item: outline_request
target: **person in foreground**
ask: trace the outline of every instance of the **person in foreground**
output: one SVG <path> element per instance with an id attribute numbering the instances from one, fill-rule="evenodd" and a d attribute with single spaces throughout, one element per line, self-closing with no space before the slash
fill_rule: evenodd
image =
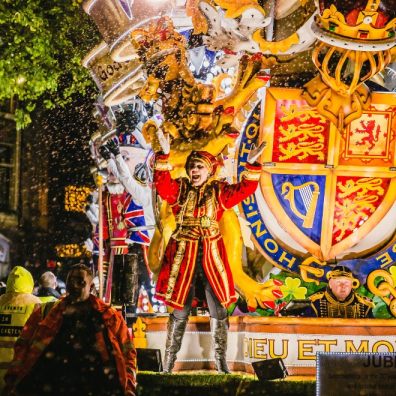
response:
<path id="1" fill-rule="evenodd" d="M 230 373 L 226 360 L 228 319 L 226 307 L 236 300 L 234 284 L 223 240 L 219 230 L 219 222 L 224 211 L 231 208 L 255 192 L 261 174 L 261 165 L 255 162 L 264 149 L 265 143 L 249 152 L 246 168 L 239 183 L 231 184 L 213 179 L 218 163 L 215 157 L 206 151 L 194 151 L 188 156 L 185 166 L 188 178 L 171 179 L 168 157 L 170 149 L 169 142 L 160 129 L 157 136 L 163 153 L 157 153 L 154 175 L 154 183 L 160 197 L 169 203 L 176 219 L 177 226 L 170 239 L 166 248 L 156 287 L 156 297 L 175 309 L 169 318 L 164 363 L 164 373 L 171 373 L 176 360 L 176 355 L 181 345 L 196 288 L 200 287 L 204 289 L 211 319 L 211 329 L 214 345 L 216 366 L 219 373 Z"/>
<path id="2" fill-rule="evenodd" d="M 327 287 L 324 291 L 320 291 L 314 294 L 310 297 L 311 305 L 302 316 L 317 317 L 344 318 L 368 318 L 372 317 L 373 304 L 371 300 L 356 293 L 355 289 L 359 287 L 360 282 L 354 276 L 351 270 L 345 266 L 339 265 L 327 273 L 327 277 L 329 281 Z"/>
<path id="3" fill-rule="evenodd" d="M 131 335 L 121 314 L 98 298 L 91 294 L 93 279 L 91 270 L 83 264 L 72 266 L 66 281 L 67 295 L 54 304 L 52 308 L 43 319 L 42 309 L 36 309 L 31 315 L 15 345 L 15 357 L 5 377 L 6 385 L 6 395 L 54 395 L 136 396 L 136 354 Z"/>

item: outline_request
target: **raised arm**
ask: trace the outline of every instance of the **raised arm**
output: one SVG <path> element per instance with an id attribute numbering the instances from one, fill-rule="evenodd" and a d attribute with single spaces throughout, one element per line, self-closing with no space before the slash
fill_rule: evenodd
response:
<path id="1" fill-rule="evenodd" d="M 224 208 L 229 209 L 236 205 L 255 192 L 258 185 L 261 173 L 261 164 L 256 161 L 261 155 L 267 143 L 262 142 L 259 147 L 253 147 L 251 151 L 249 152 L 245 169 L 241 174 L 242 180 L 238 183 L 232 184 L 230 185 L 225 183 L 221 185 L 219 196 L 220 203 Z"/>
<path id="2" fill-rule="evenodd" d="M 119 174 L 119 179 L 127 191 L 127 192 L 131 194 L 136 202 L 142 206 L 146 206 L 151 204 L 151 191 L 150 187 L 142 185 L 132 176 L 128 167 L 121 154 L 116 156 L 115 160 Z"/>
<path id="3" fill-rule="evenodd" d="M 151 191 L 149 187 L 141 184 L 132 176 L 129 168 L 122 156 L 119 149 L 118 142 L 114 140 L 110 140 L 106 145 L 111 153 L 112 152 L 115 158 L 113 163 L 111 159 L 108 161 L 113 173 L 124 187 L 128 193 L 130 193 L 137 204 L 144 206 L 151 205 Z"/>
<path id="4" fill-rule="evenodd" d="M 220 188 L 219 195 L 219 199 L 220 203 L 224 208 L 229 209 L 238 204 L 249 196 L 254 193 L 258 185 L 260 177 L 261 171 L 261 165 L 254 165 L 247 164 L 246 169 L 242 174 L 242 179 L 239 183 L 231 184 L 223 183 Z"/>
<path id="5" fill-rule="evenodd" d="M 180 184 L 178 180 L 172 179 L 170 172 L 171 167 L 168 161 L 169 154 L 156 154 L 156 160 L 154 168 L 154 184 L 159 196 L 170 204 L 174 204 L 177 200 L 179 193 Z"/>
<path id="6" fill-rule="evenodd" d="M 160 146 L 163 152 L 156 153 L 154 170 L 154 183 L 157 191 L 161 198 L 168 202 L 170 204 L 174 204 L 177 200 L 179 193 L 180 184 L 179 184 L 178 180 L 173 180 L 170 174 L 171 166 L 168 161 L 170 151 L 170 147 L 169 136 L 165 136 L 161 128 L 158 128 L 156 135 Z"/>

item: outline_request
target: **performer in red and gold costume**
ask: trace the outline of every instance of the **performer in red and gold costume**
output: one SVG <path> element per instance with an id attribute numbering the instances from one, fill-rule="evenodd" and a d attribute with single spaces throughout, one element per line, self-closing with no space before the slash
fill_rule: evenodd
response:
<path id="1" fill-rule="evenodd" d="M 249 153 L 246 170 L 239 183 L 233 184 L 213 179 L 218 163 L 215 157 L 206 151 L 194 151 L 188 156 L 185 167 L 188 178 L 172 179 L 168 162 L 169 143 L 160 129 L 157 136 L 164 153 L 157 153 L 154 175 L 154 182 L 159 196 L 170 204 L 176 220 L 176 228 L 171 237 L 166 248 L 156 287 L 156 298 L 175 308 L 170 317 L 168 324 L 164 366 L 164 372 L 171 373 L 183 338 L 196 288 L 200 286 L 204 289 L 211 319 L 211 327 L 214 344 L 216 365 L 219 373 L 230 373 L 226 361 L 228 318 L 226 307 L 236 300 L 234 284 L 223 240 L 219 230 L 219 221 L 224 211 L 231 208 L 255 192 L 261 174 L 261 165 L 255 162 L 264 149 L 264 143 Z"/>

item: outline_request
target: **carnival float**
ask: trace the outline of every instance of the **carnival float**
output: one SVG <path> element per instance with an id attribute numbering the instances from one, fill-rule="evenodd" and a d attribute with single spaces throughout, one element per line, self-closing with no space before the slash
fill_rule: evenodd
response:
<path id="1" fill-rule="evenodd" d="M 227 359 L 234 369 L 248 370 L 252 360 L 282 357 L 291 373 L 313 373 L 316 352 L 395 352 L 396 346 L 391 336 L 396 310 L 396 177 L 396 96 L 394 92 L 396 76 L 396 10 L 391 0 L 264 0 L 85 0 L 82 7 L 96 25 L 103 39 L 83 60 L 100 92 L 94 114 L 99 129 L 90 138 L 94 177 L 98 188 L 100 206 L 103 187 L 102 171 L 107 165 L 99 147 L 116 137 L 133 174 L 137 164 L 144 165 L 149 179 L 159 145 L 157 132 L 159 127 L 170 140 L 170 161 L 173 177 L 184 176 L 186 159 L 192 150 L 204 150 L 217 157 L 222 166 L 218 177 L 231 182 L 241 180 L 249 152 L 263 141 L 267 144 L 261 156 L 262 170 L 258 190 L 238 206 L 225 212 L 220 225 L 239 298 L 230 308 L 230 338 Z M 289 301 L 308 299 L 324 288 L 336 266 L 345 266 L 353 272 L 357 293 L 373 303 L 373 320 L 350 314 L 349 319 L 288 317 L 281 312 Z M 151 189 L 155 227 L 146 258 L 154 285 L 165 247 L 175 226 L 172 209 Z M 207 339 L 199 331 L 205 327 L 205 316 L 198 316 L 190 322 L 188 342 L 202 346 L 193 350 L 184 344 L 178 362 L 180 369 L 210 367 L 211 361 Z M 143 316 L 134 325 L 136 342 L 143 347 L 163 349 L 166 318 Z M 103 271 L 103 234 L 98 233 L 98 268 Z M 150 300 L 150 313 L 165 314 L 166 308 Z M 106 281 L 101 277 L 101 294 L 106 297 Z"/>

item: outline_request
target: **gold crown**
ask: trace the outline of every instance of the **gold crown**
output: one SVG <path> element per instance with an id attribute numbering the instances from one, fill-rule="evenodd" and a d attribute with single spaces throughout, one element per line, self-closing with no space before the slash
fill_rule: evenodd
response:
<path id="1" fill-rule="evenodd" d="M 171 18 L 164 16 L 155 21 L 150 23 L 147 27 L 134 30 L 131 35 L 133 43 L 138 52 L 141 61 L 147 64 L 154 61 L 159 58 L 179 51 L 184 51 L 187 46 L 184 36 L 177 32 L 174 28 Z"/>
<path id="2" fill-rule="evenodd" d="M 355 24 L 353 26 L 347 23 L 343 14 L 337 10 L 336 5 L 331 5 L 330 8 L 324 10 L 322 14 L 317 16 L 316 22 L 322 29 L 334 34 L 340 36 L 365 42 L 373 42 L 377 41 L 386 42 L 395 40 L 396 18 L 391 20 L 381 27 L 377 27 L 378 18 L 381 18 L 382 14 L 378 11 L 379 3 L 373 3 L 372 1 L 368 1 L 365 9 L 358 12 Z"/>

